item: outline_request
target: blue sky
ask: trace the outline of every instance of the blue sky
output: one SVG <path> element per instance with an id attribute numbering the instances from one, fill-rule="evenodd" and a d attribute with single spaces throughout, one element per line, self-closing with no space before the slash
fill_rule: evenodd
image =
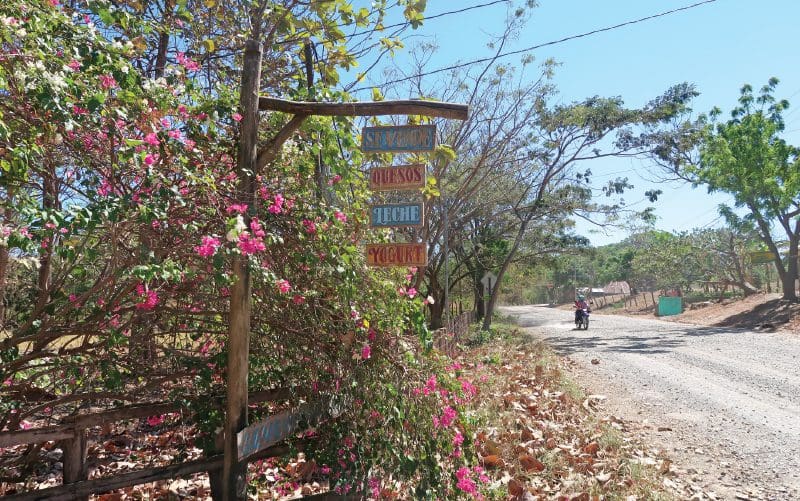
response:
<path id="1" fill-rule="evenodd" d="M 747 82 L 758 88 L 774 75 L 782 80 L 776 96 L 789 99 L 794 105 L 786 114 L 787 130 L 785 137 L 792 144 L 800 145 L 800 62 L 797 24 L 800 19 L 800 2 L 793 0 L 719 0 L 695 8 L 637 24 L 539 49 L 531 53 L 540 61 L 553 58 L 560 63 L 554 80 L 564 103 L 595 95 L 621 96 L 629 106 L 641 106 L 674 84 L 686 81 L 695 84 L 701 95 L 693 104 L 694 111 L 705 112 L 717 105 L 726 112 L 735 105 L 741 85 Z M 518 40 L 508 50 L 518 49 L 609 26 L 692 4 L 697 0 L 651 0 L 540 0 Z M 430 69 L 490 55 L 485 45 L 489 35 L 501 31 L 507 11 L 506 2 L 460 14 L 430 20 L 407 41 L 409 48 L 417 41 L 434 42 L 441 48 L 430 63 Z M 666 230 L 684 230 L 717 224 L 716 205 L 729 200 L 727 196 L 708 195 L 704 189 L 669 183 L 657 185 L 664 193 L 656 204 L 657 227 Z M 653 167 L 646 162 L 628 159 L 610 159 L 590 164 L 597 185 L 617 175 L 627 175 L 636 188 L 624 197 L 628 203 L 640 202 L 644 191 L 654 187 Z M 427 14 L 431 15 L 487 2 L 483 0 L 428 0 Z M 577 229 L 598 245 L 620 240 L 628 234 L 620 229 L 591 234 L 592 225 L 580 224 Z M 518 63 L 521 56 L 511 56 L 507 62 Z"/>

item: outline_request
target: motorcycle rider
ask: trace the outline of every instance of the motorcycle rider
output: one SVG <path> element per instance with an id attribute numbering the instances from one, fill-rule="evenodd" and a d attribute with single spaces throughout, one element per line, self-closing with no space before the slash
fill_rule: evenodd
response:
<path id="1" fill-rule="evenodd" d="M 591 312 L 589 305 L 586 301 L 584 295 L 578 293 L 576 300 L 574 304 L 575 310 L 575 320 L 576 322 L 581 319 L 581 316 L 583 315 L 583 311 L 585 308 L 587 312 Z"/>

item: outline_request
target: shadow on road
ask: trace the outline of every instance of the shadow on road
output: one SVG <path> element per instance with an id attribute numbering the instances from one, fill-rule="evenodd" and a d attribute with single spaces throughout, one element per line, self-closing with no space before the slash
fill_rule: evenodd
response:
<path id="1" fill-rule="evenodd" d="M 597 324 L 593 333 L 591 325 L 589 331 L 578 330 L 570 328 L 561 335 L 551 335 L 539 338 L 549 344 L 553 349 L 562 354 L 567 355 L 589 350 L 622 353 L 643 353 L 650 354 L 669 353 L 675 348 L 685 344 L 688 340 L 701 336 L 734 336 L 744 334 L 748 330 L 716 327 L 706 327 L 682 324 L 671 324 L 669 329 L 652 332 L 639 332 L 642 326 L 632 327 L 629 332 L 612 331 Z M 522 318 L 516 317 L 515 322 L 522 327 L 547 327 L 564 328 L 569 322 L 559 322 L 555 323 L 551 320 L 536 318 Z"/>

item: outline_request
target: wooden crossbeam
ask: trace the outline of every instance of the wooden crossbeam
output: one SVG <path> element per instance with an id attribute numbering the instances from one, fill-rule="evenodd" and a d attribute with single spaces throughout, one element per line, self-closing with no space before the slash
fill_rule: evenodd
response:
<path id="1" fill-rule="evenodd" d="M 368 116 L 391 115 L 420 115 L 443 118 L 465 120 L 468 116 L 468 105 L 453 103 L 418 100 L 395 100 L 372 102 L 335 103 L 309 102 L 292 101 L 262 96 L 259 100 L 259 109 L 263 111 L 278 111 L 298 115 L 339 116 Z"/>

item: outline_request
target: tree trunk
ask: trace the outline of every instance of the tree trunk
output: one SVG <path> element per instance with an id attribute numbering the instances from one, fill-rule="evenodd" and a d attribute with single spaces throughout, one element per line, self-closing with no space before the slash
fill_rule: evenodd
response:
<path id="1" fill-rule="evenodd" d="M 524 219 L 520 226 L 513 245 L 500 267 L 497 274 L 496 284 L 490 295 L 489 300 L 486 306 L 485 316 L 483 320 L 482 330 L 487 331 L 490 329 L 492 320 L 493 312 L 504 275 L 510 265 L 512 260 L 516 253 L 522 241 L 530 219 Z"/>
<path id="2" fill-rule="evenodd" d="M 154 73 L 155 78 L 164 77 L 167 60 L 167 55 L 170 38 L 168 28 L 164 27 L 159 36 Z M 165 21 L 164 26 L 168 26 L 172 11 L 172 0 L 166 0 L 165 2 L 163 15 Z"/>
<path id="3" fill-rule="evenodd" d="M 789 245 L 789 251 L 787 260 L 786 273 L 781 277 L 783 288 L 783 297 L 782 299 L 790 301 L 797 301 L 797 295 L 795 287 L 796 281 L 798 277 L 798 245 L 800 242 L 800 238 L 796 237 L 790 240 Z"/>
<path id="4" fill-rule="evenodd" d="M 476 319 L 481 320 L 485 317 L 486 313 L 486 305 L 485 303 L 482 284 L 476 280 L 473 288 L 474 296 L 474 300 L 476 312 Z"/>
<path id="5" fill-rule="evenodd" d="M 5 328 L 5 304 L 6 282 L 8 271 L 9 257 L 8 246 L 0 246 L 0 332 Z"/>

